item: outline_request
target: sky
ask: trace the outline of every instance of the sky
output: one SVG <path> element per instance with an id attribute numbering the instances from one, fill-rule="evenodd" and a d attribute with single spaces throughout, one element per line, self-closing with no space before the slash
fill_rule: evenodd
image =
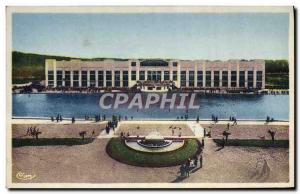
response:
<path id="1" fill-rule="evenodd" d="M 97 57 L 130 58 L 201 59 L 216 60 L 239 59 L 288 59 L 288 30 L 289 18 L 287 13 L 189 13 L 143 13 L 131 14 L 127 13 L 85 14 L 77 14 L 37 13 L 33 14 L 25 13 L 14 13 L 12 24 L 12 48 L 16 51 L 53 55 L 89 58 Z"/>

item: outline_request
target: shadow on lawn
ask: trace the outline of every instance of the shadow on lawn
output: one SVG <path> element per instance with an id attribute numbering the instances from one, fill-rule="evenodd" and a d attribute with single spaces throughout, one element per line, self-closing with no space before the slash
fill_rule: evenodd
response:
<path id="1" fill-rule="evenodd" d="M 219 151 L 222 149 L 226 146 L 237 146 L 256 147 L 260 147 L 267 148 L 271 147 L 278 148 L 289 148 L 289 140 L 276 140 L 274 141 L 270 140 L 266 140 L 248 139 L 229 139 L 224 143 L 222 139 L 213 139 L 213 140 L 220 148 L 215 151 Z"/>
<path id="2" fill-rule="evenodd" d="M 84 139 L 80 138 L 41 138 L 37 139 L 29 138 L 25 138 L 21 139 L 13 138 L 12 141 L 12 147 L 34 146 L 53 146 L 62 145 L 69 146 L 78 145 L 82 145 L 87 144 L 93 142 L 95 138 L 88 138 Z"/>

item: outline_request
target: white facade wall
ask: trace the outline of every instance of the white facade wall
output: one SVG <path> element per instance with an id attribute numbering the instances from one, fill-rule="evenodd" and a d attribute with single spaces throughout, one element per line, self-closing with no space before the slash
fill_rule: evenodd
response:
<path id="1" fill-rule="evenodd" d="M 185 85 L 188 87 L 196 87 L 203 88 L 206 84 L 206 72 L 211 72 L 210 86 L 206 87 L 231 88 L 239 88 L 247 87 L 249 82 L 248 78 L 249 72 L 253 72 L 253 88 L 257 88 L 257 72 L 262 71 L 262 77 L 261 88 L 265 88 L 265 64 L 264 60 L 253 60 L 249 61 L 231 60 L 226 61 L 190 60 L 168 60 L 168 66 L 140 66 L 140 60 L 114 60 L 92 61 L 71 60 L 69 61 L 58 61 L 51 59 L 47 59 L 45 62 L 45 74 L 46 78 L 45 80 L 46 86 L 57 87 L 56 72 L 59 71 L 71 71 L 71 86 L 73 86 L 73 71 L 79 71 L 79 86 L 81 86 L 81 80 L 82 78 L 81 71 L 88 71 L 88 87 L 90 84 L 90 71 L 96 71 L 96 87 L 98 87 L 98 72 L 103 70 L 103 78 L 104 82 L 102 86 L 106 87 L 106 72 L 111 70 L 112 80 L 111 78 L 113 88 L 115 84 L 115 71 L 120 71 L 120 86 L 125 88 L 123 75 L 124 71 L 128 71 L 128 87 L 134 86 L 139 79 L 141 71 L 144 71 L 145 79 L 146 81 L 148 79 L 148 75 L 150 71 L 161 72 L 162 81 L 164 75 L 164 71 L 169 71 L 170 81 L 172 79 L 177 87 L 181 87 L 181 71 L 186 71 L 186 81 Z M 245 86 L 239 86 L 240 71 L 245 71 Z M 223 86 L 223 72 L 227 72 L 228 78 L 227 86 Z M 198 80 L 197 77 L 198 71 L 202 71 L 202 85 L 197 84 Z M 49 81 L 48 76 L 48 72 L 53 73 L 53 79 Z M 189 80 L 189 72 L 193 72 L 194 74 L 193 80 Z M 136 80 L 132 80 L 131 76 L 134 71 L 136 72 Z M 177 71 L 177 80 L 173 80 L 173 73 L 175 71 Z M 236 82 L 231 79 L 234 72 L 236 72 Z M 177 62 L 177 66 L 174 66 L 173 62 Z M 132 66 L 132 62 L 135 62 L 135 66 Z M 218 77 L 213 74 L 218 73 Z M 237 85 L 234 86 L 234 81 Z"/>

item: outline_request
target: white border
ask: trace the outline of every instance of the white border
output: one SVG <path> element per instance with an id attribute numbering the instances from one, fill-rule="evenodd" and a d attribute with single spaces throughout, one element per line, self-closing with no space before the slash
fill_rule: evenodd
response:
<path id="1" fill-rule="evenodd" d="M 86 13 L 88 9 L 88 13 L 103 12 L 144 12 L 218 12 L 285 12 L 289 12 L 291 20 L 290 20 L 289 43 L 289 55 L 290 69 L 292 70 L 294 66 L 294 38 L 293 13 L 291 7 L 222 7 L 169 7 L 159 7 L 155 6 L 149 7 L 92 7 L 86 6 L 84 7 L 16 7 L 12 7 L 8 8 L 7 22 L 10 24 L 11 20 L 10 16 L 11 12 L 49 12 L 53 13 L 62 12 L 75 12 Z M 64 183 L 54 184 L 43 184 L 39 183 L 31 184 L 11 183 L 11 179 L 7 178 L 7 186 L 11 188 L 40 188 L 41 186 L 44 188 L 125 188 L 143 188 L 147 187 L 152 188 L 224 188 L 249 188 L 247 187 L 257 188 L 272 187 L 270 188 L 285 187 L 289 187 L 293 186 L 294 174 L 294 169 L 290 168 L 290 183 L 214 183 L 186 183 L 182 184 L 164 183 L 155 184 L 153 183 L 144 183 L 140 184 L 134 183 L 118 184 L 88 184 L 84 183 L 80 184 L 68 184 Z M 8 115 L 6 129 L 8 129 L 7 136 L 7 140 L 11 139 L 10 121 L 11 109 L 11 92 L 10 87 L 7 87 L 7 100 L 6 98 L 7 110 L 6 115 Z M 294 84 L 294 72 L 291 70 L 290 79 L 290 121 L 294 120 L 294 115 L 293 111 L 294 105 L 294 93 L 293 88 Z M 7 44 L 7 62 L 6 60 L 7 68 L 7 86 L 11 86 L 11 48 L 11 44 Z M 11 43 L 11 26 L 7 24 L 7 43 Z M 7 141 L 7 154 L 10 156 L 11 150 L 11 141 Z M 293 166 L 294 162 L 292 154 L 290 154 L 290 166 Z M 7 168 L 7 177 L 11 177 L 11 168 Z M 290 130 L 290 140 L 293 140 L 294 130 Z M 294 123 L 290 122 L 290 128 L 294 129 Z M 11 164 L 11 157 L 7 157 L 8 163 Z M 290 147 L 293 148 L 294 142 L 290 141 L 291 143 Z M 289 152 L 293 154 L 293 149 Z"/>

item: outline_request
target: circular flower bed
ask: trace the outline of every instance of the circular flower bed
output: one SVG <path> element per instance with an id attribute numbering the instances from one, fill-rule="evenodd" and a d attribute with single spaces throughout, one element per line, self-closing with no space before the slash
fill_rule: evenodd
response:
<path id="1" fill-rule="evenodd" d="M 198 140 L 194 139 L 189 139 L 185 140 L 185 144 L 180 148 L 174 151 L 163 153 L 151 153 L 141 152 L 131 149 L 125 145 L 125 141 L 120 138 L 112 138 L 107 145 L 106 150 L 110 157 L 120 162 L 127 164 L 136 166 L 151 167 L 162 167 L 179 165 L 185 162 L 189 158 L 194 157 L 200 148 L 200 144 Z"/>

